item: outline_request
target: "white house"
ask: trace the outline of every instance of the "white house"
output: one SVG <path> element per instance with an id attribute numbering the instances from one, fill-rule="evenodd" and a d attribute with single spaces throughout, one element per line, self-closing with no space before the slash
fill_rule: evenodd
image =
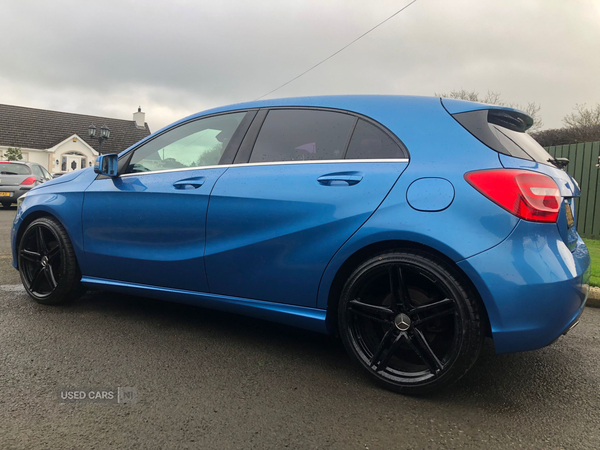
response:
<path id="1" fill-rule="evenodd" d="M 91 166 L 99 154 L 117 153 L 127 148 L 151 133 L 145 119 L 145 114 L 139 109 L 133 115 L 133 120 L 126 120 L 100 117 L 0 104 L 0 159 L 6 159 L 5 154 L 8 148 L 20 148 L 24 161 L 35 162 L 44 166 L 51 173 L 63 173 Z M 101 147 L 98 139 L 90 139 L 88 129 L 91 125 L 95 126 L 99 136 L 101 127 L 105 126 L 110 129 L 110 137 L 102 142 Z"/>

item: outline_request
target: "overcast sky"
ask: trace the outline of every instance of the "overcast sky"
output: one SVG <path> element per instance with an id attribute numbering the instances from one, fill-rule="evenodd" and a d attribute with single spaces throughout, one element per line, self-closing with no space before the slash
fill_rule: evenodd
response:
<path id="1" fill-rule="evenodd" d="M 5 0 L 0 1 L 0 103 L 128 119 L 140 104 L 153 131 L 192 113 L 220 105 L 255 99 L 312 66 L 407 4 L 411 0 L 209 1 L 194 0 L 146 1 L 104 0 L 100 2 Z M 426 95 L 458 89 L 499 92 L 504 100 L 523 104 L 534 101 L 540 104 L 545 128 L 561 127 L 563 118 L 578 102 L 593 105 L 600 102 L 600 0 L 420 0 L 325 64 L 268 97 L 283 97 L 319 94 L 393 94 Z"/>

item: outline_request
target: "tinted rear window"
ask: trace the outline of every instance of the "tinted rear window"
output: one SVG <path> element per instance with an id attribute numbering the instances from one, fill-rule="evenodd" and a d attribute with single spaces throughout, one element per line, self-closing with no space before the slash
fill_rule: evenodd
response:
<path id="1" fill-rule="evenodd" d="M 31 174 L 31 169 L 27 166 L 22 164 L 10 163 L 0 163 L 0 174 L 5 175 L 26 175 Z"/>
<path id="2" fill-rule="evenodd" d="M 250 163 L 265 162 L 319 160 L 334 160 L 343 158 L 350 133 L 356 119 L 350 115 L 333 112 L 314 110 L 272 110 L 268 114 L 261 128 L 250 158 Z"/>
<path id="3" fill-rule="evenodd" d="M 405 154 L 401 147 L 395 142 L 384 132 L 376 126 L 361 119 L 357 124 L 352 137 L 347 154 L 346 159 L 383 159 L 404 158 Z"/>
<path id="4" fill-rule="evenodd" d="M 489 125 L 497 128 L 497 130 L 509 139 L 534 160 L 539 163 L 550 164 L 550 162 L 553 158 L 542 146 L 529 135 L 527 133 L 515 131 L 494 125 Z"/>
<path id="5" fill-rule="evenodd" d="M 454 114 L 453 117 L 468 131 L 483 143 L 497 152 L 518 158 L 536 161 L 543 164 L 552 165 L 553 158 L 529 135 L 525 131 L 531 124 L 531 118 L 520 112 L 508 110 L 478 110 L 469 112 Z"/>

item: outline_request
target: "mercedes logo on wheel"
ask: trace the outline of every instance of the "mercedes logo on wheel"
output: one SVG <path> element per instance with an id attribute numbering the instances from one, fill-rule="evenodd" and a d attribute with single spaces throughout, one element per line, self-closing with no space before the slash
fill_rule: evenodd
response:
<path id="1" fill-rule="evenodd" d="M 396 316 L 394 320 L 394 323 L 398 330 L 403 331 L 403 332 L 408 330 L 409 329 L 411 325 L 411 321 L 409 317 L 405 314 L 401 313 Z"/>

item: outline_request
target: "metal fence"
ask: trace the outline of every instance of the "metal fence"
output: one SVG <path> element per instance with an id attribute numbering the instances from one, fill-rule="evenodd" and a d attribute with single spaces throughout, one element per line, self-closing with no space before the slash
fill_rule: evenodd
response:
<path id="1" fill-rule="evenodd" d="M 585 143 L 546 147 L 546 149 L 553 157 L 558 158 L 562 157 L 568 158 L 570 162 L 566 169 L 567 172 L 576 179 L 579 184 L 581 191 L 581 196 L 576 202 L 576 220 L 578 233 L 583 237 L 596 239 L 600 239 L 600 171 L 596 166 L 600 152 L 600 142 Z"/>

